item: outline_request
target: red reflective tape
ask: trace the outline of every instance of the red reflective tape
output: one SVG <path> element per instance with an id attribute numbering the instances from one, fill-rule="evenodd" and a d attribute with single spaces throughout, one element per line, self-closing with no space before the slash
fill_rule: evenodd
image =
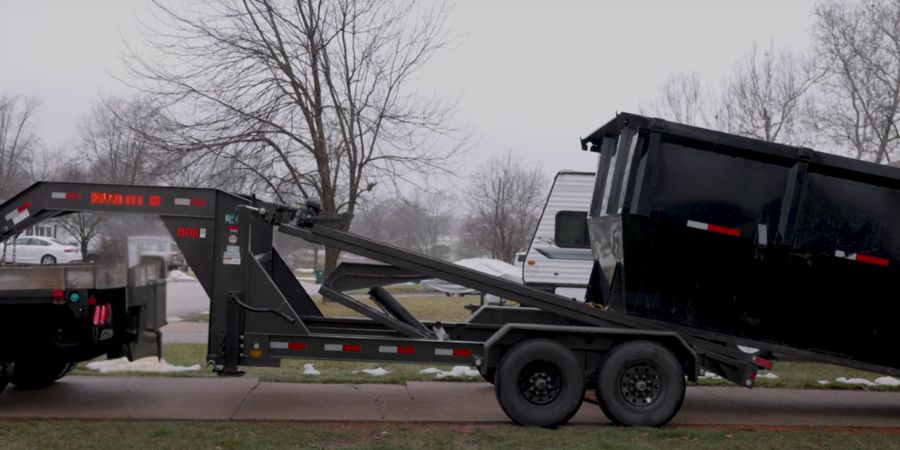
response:
<path id="1" fill-rule="evenodd" d="M 205 200 L 201 199 L 190 199 L 190 206 L 201 207 L 207 206 Z"/>
<path id="2" fill-rule="evenodd" d="M 410 346 L 398 346 L 397 349 L 397 353 L 402 354 L 415 354 L 415 348 Z"/>
<path id="3" fill-rule="evenodd" d="M 65 199 L 68 200 L 80 200 L 81 198 L 81 194 L 76 192 L 67 192 L 65 195 Z"/>
<path id="4" fill-rule="evenodd" d="M 471 356 L 471 350 L 467 349 L 453 349 L 453 353 L 452 354 L 453 356 L 466 357 Z"/>
<path id="5" fill-rule="evenodd" d="M 102 307 L 97 305 L 94 309 L 93 320 L 93 325 L 97 327 L 100 323 L 100 311 Z"/>
<path id="6" fill-rule="evenodd" d="M 305 350 L 307 347 L 306 343 L 302 342 L 288 342 L 287 347 L 290 350 Z"/>
<path id="7" fill-rule="evenodd" d="M 770 370 L 774 367 L 772 361 L 767 360 L 760 357 L 754 357 L 754 362 L 758 365 Z"/>
<path id="8" fill-rule="evenodd" d="M 106 304 L 104 305 L 100 305 L 98 308 L 100 309 L 100 313 L 98 325 L 105 324 L 107 321 L 109 310 L 109 306 L 110 305 Z"/>
<path id="9" fill-rule="evenodd" d="M 92 306 L 97 304 L 97 301 L 95 297 L 92 296 L 88 298 L 88 305 L 90 305 Z"/>
<path id="10" fill-rule="evenodd" d="M 31 207 L 32 205 L 30 201 L 27 201 L 21 205 L 17 208 L 17 211 L 21 213 L 22 212 Z"/>
<path id="11" fill-rule="evenodd" d="M 342 347 L 342 351 L 345 352 L 360 352 L 361 350 L 361 345 L 357 344 L 344 344 Z"/>
<path id="12" fill-rule="evenodd" d="M 859 254 L 857 254 L 855 259 L 857 262 L 875 265 L 883 267 L 887 267 L 889 264 L 889 260 L 887 259 L 875 257 Z"/>
<path id="13" fill-rule="evenodd" d="M 53 290 L 51 293 L 51 297 L 56 298 L 64 298 L 65 294 L 63 290 Z"/>
<path id="14" fill-rule="evenodd" d="M 707 228 L 710 232 L 732 236 L 736 237 L 740 237 L 740 230 L 738 229 L 720 226 L 709 224 Z"/>

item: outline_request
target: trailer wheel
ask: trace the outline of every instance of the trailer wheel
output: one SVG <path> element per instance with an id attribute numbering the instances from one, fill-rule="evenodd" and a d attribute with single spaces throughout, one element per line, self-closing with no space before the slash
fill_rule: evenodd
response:
<path id="1" fill-rule="evenodd" d="M 44 388 L 52 384 L 57 380 L 63 377 L 74 367 L 74 363 L 59 359 L 49 358 L 44 360 L 21 360 L 14 363 L 11 375 L 9 377 L 9 382 L 18 388 L 27 390 Z"/>
<path id="2" fill-rule="evenodd" d="M 580 408 L 584 393 L 584 370 L 580 362 L 568 348 L 555 341 L 544 339 L 533 339 L 521 343 L 512 348 L 502 359 L 494 379 L 495 391 L 499 404 L 510 419 L 521 425 L 554 428 L 565 424 Z"/>
<path id="3" fill-rule="evenodd" d="M 617 425 L 659 427 L 669 422 L 680 409 L 685 395 L 685 380 L 682 366 L 672 353 L 660 344 L 647 341 L 634 341 L 622 344 L 612 349 L 601 366 L 598 379 L 597 396 L 598 404 L 606 416 Z"/>

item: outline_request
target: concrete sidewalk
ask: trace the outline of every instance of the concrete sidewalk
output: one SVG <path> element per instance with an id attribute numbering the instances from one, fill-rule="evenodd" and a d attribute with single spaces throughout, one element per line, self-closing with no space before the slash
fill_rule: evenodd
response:
<path id="1" fill-rule="evenodd" d="M 376 384 L 312 384 L 260 382 L 252 378 L 187 378 L 71 376 L 42 391 L 25 391 L 9 388 L 0 397 L 0 418 L 155 419 L 248 420 L 331 421 L 363 422 L 374 421 L 488 423 L 509 423 L 496 401 L 492 386 L 482 383 L 434 382 L 411 382 L 404 385 Z M 771 389 L 747 389 L 723 387 L 691 387 L 681 412 L 672 423 L 689 425 L 768 425 L 900 428 L 900 392 L 878 392 Z M 579 424 L 609 424 L 597 406 L 586 402 L 572 421 Z"/>

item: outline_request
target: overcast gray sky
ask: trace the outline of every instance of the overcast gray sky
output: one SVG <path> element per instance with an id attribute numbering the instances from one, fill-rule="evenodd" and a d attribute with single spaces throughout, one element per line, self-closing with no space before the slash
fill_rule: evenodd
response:
<path id="1" fill-rule="evenodd" d="M 636 111 L 638 104 L 650 100 L 666 76 L 673 71 L 698 71 L 708 82 L 717 82 L 755 41 L 781 47 L 806 48 L 814 0 L 736 0 L 536 1 L 508 0 L 502 1 L 458 0 L 450 19 L 454 32 L 465 36 L 455 50 L 438 55 L 423 71 L 417 83 L 426 92 L 460 96 L 460 118 L 472 127 L 476 142 L 469 157 L 476 162 L 493 153 L 510 149 L 544 166 L 550 174 L 562 169 L 592 170 L 595 159 L 579 150 L 577 140 L 621 111 Z M 88 112 L 99 95 L 126 94 L 129 89 L 114 77 L 124 75 L 120 57 L 123 50 L 122 36 L 138 46 L 137 20 L 151 20 L 146 0 L 4 0 L 0 6 L 0 92 L 35 97 L 42 101 L 39 128 L 43 140 L 51 146 L 65 146 L 75 132 L 78 119 Z"/>

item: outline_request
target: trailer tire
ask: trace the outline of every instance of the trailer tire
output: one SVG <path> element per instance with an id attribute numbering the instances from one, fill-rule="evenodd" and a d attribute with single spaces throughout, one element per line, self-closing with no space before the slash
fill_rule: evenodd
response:
<path id="1" fill-rule="evenodd" d="M 598 404 L 606 416 L 615 424 L 625 426 L 639 426 L 660 427 L 669 422 L 679 411 L 685 396 L 685 380 L 682 366 L 673 353 L 660 344 L 647 341 L 633 341 L 621 344 L 610 351 L 601 366 L 598 379 L 597 394 Z"/>
<path id="2" fill-rule="evenodd" d="M 9 377 L 9 382 L 20 389 L 31 390 L 44 388 L 52 384 L 57 380 L 63 377 L 71 371 L 75 363 L 70 362 L 59 359 L 49 358 L 44 360 L 24 360 L 16 361 L 13 365 L 12 373 Z"/>
<path id="3" fill-rule="evenodd" d="M 556 428 L 566 423 L 579 409 L 583 400 L 585 379 L 584 369 L 571 350 L 556 341 L 545 339 L 531 339 L 518 344 L 506 353 L 502 359 L 494 379 L 496 397 L 501 407 L 510 419 L 520 425 Z"/>

